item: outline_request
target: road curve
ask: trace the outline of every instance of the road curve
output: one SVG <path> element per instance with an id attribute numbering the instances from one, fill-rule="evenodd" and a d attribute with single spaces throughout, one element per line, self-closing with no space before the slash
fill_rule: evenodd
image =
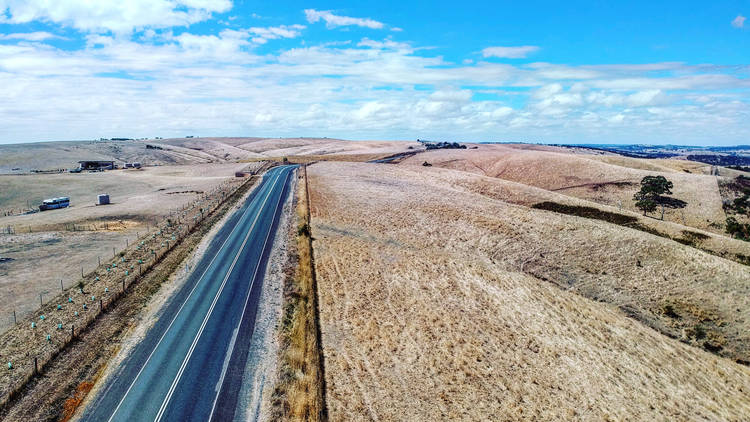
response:
<path id="1" fill-rule="evenodd" d="M 155 324 L 119 367 L 81 417 L 85 421 L 226 421 L 234 418 L 266 265 L 288 186 L 296 166 L 280 166 L 267 171 L 260 185 L 219 231 L 185 283 L 167 304 Z"/>

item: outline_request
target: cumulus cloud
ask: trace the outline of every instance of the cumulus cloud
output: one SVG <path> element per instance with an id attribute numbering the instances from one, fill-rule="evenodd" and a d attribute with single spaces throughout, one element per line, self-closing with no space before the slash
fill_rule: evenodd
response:
<path id="1" fill-rule="evenodd" d="M 294 24 L 296 25 L 283 25 L 275 27 L 253 27 L 248 29 L 247 32 L 253 35 L 252 41 L 259 44 L 264 44 L 269 40 L 284 38 L 295 38 L 300 36 L 302 30 L 306 28 L 304 25 Z"/>
<path id="2" fill-rule="evenodd" d="M 320 11 L 313 9 L 306 9 L 304 12 L 309 23 L 315 23 L 321 20 L 325 21 L 327 27 L 332 28 L 340 26 L 356 26 L 365 27 L 373 29 L 381 29 L 384 27 L 384 23 L 368 18 L 359 18 L 337 15 L 336 15 L 329 11 Z"/>
<path id="3" fill-rule="evenodd" d="M 65 38 L 48 32 L 38 31 L 39 32 L 23 33 L 0 34 L 0 40 L 17 40 L 30 41 L 34 42 L 43 41 L 51 39 L 63 39 Z"/>
<path id="4" fill-rule="evenodd" d="M 502 58 L 524 58 L 540 49 L 536 46 L 517 46 L 513 47 L 495 46 L 493 47 L 488 47 L 482 50 L 483 57 L 487 58 L 491 57 Z"/>
<path id="5" fill-rule="evenodd" d="M 34 21 L 46 21 L 88 32 L 114 32 L 118 33 L 129 32 L 136 28 L 184 26 L 208 19 L 215 13 L 227 12 L 232 6 L 231 0 L 100 0 L 93 1 L 83 0 L 50 1 L 44 0 L 0 0 L 0 22 L 13 24 L 28 23 Z"/>
<path id="6" fill-rule="evenodd" d="M 741 15 L 738 15 L 733 21 L 732 19 L 731 25 L 736 28 L 743 28 L 745 23 L 746 17 Z"/>
<path id="7" fill-rule="evenodd" d="M 299 37 L 303 25 L 223 29 L 215 33 L 150 29 L 138 34 L 137 38 L 97 32 L 86 34 L 84 46 L 71 50 L 45 43 L 47 35 L 14 35 L 0 43 L 0 113 L 3 124 L 0 142 L 59 138 L 61 132 L 70 138 L 87 139 L 124 132 L 134 136 L 218 135 L 265 133 L 277 136 L 293 136 L 326 127 L 326 136 L 373 138 L 433 138 L 567 141 L 628 141 L 714 139 L 739 142 L 750 130 L 749 80 L 734 68 L 678 63 L 587 65 L 563 65 L 551 63 L 512 64 L 483 61 L 452 62 L 428 51 L 415 54 L 419 47 L 390 38 L 297 46 L 275 54 L 257 53 L 258 41 Z"/>
<path id="8" fill-rule="evenodd" d="M 368 38 L 364 38 L 359 42 L 357 44 L 358 47 L 368 47 L 376 49 L 382 49 L 405 50 L 413 50 L 409 43 L 398 42 L 388 39 L 381 41 L 372 40 Z"/>

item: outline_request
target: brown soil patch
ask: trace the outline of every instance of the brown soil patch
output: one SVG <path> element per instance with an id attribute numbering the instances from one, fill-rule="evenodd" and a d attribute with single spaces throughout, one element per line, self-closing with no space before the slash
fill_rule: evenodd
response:
<path id="1" fill-rule="evenodd" d="M 74 396 L 66 400 L 64 404 L 62 417 L 60 422 L 66 422 L 70 420 L 88 393 L 90 392 L 94 385 L 92 382 L 85 382 L 85 381 L 80 384 L 76 390 Z"/>

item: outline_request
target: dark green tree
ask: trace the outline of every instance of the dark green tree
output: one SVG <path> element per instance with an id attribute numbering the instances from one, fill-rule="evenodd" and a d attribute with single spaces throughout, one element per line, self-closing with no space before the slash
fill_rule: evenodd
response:
<path id="1" fill-rule="evenodd" d="M 636 202 L 636 207 L 643 211 L 644 217 L 648 213 L 655 212 L 657 209 L 657 203 L 645 195 L 640 192 L 635 194 L 634 199 Z"/>
<path id="2" fill-rule="evenodd" d="M 666 208 L 683 208 L 688 204 L 681 200 L 666 195 L 672 195 L 673 184 L 663 176 L 645 176 L 641 182 L 641 189 L 633 196 L 636 203 L 636 207 L 642 210 L 645 214 L 656 211 L 659 206 L 661 210 L 661 218 L 663 221 Z"/>
<path id="3" fill-rule="evenodd" d="M 750 240 L 750 224 L 745 223 L 745 224 L 739 222 L 733 217 L 728 217 L 726 220 L 726 232 L 730 234 L 734 238 L 738 238 L 744 240 Z"/>

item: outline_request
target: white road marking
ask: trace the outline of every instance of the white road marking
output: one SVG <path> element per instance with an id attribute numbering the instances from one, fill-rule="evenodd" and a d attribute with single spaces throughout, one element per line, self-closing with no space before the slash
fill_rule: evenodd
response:
<path id="1" fill-rule="evenodd" d="M 226 244 L 240 225 L 240 221 L 244 218 L 251 207 L 249 205 L 248 207 L 239 219 L 237 224 L 230 233 L 222 244 L 216 254 L 209 263 L 197 282 L 186 299 L 180 307 L 172 320 L 141 368 L 133 381 L 128 388 L 107 422 L 111 422 L 114 418 L 125 399 L 135 384 L 157 349 L 186 304 L 203 279 L 204 276 Z"/>
<path id="2" fill-rule="evenodd" d="M 195 337 L 175 377 L 154 421 L 159 422 L 163 416 L 179 381 L 189 361 L 211 315 L 240 255 L 244 248 L 261 214 L 259 211 L 255 218 L 236 255 L 218 291 L 215 296 L 209 309 L 203 320 L 198 332 Z M 274 189 L 270 189 L 259 209 L 263 209 L 267 201 Z M 280 176 L 276 176 L 276 178 L 272 183 L 274 186 Z"/>
<path id="3" fill-rule="evenodd" d="M 226 360 L 217 386 L 216 393 L 208 421 L 211 422 L 213 417 L 218 400 L 221 386 L 223 383 L 234 346 L 234 344 L 240 328 L 242 320 L 242 316 L 244 316 L 252 289 L 260 266 L 261 259 L 259 259 L 257 263 L 245 301 L 239 322 L 234 332 L 230 347 L 228 350 Z M 271 230 L 269 229 L 262 248 L 261 251 L 265 250 L 269 237 L 270 239 Z M 275 219 L 276 213 L 283 197 L 281 194 L 276 206 L 273 213 Z M 287 184 L 287 178 L 285 178 L 284 183 Z"/>

